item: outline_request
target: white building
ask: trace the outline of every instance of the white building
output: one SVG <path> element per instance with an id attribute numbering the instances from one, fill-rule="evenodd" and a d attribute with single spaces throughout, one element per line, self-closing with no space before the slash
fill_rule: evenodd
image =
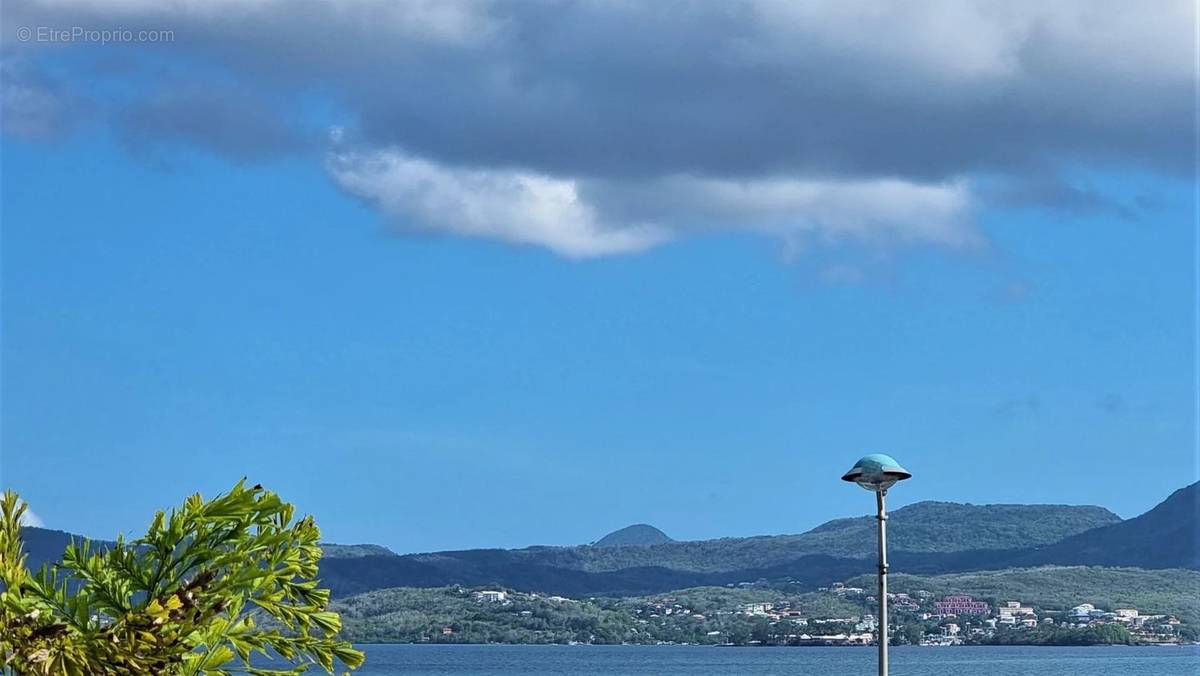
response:
<path id="1" fill-rule="evenodd" d="M 1118 621 L 1130 623 L 1131 622 L 1135 622 L 1139 616 L 1138 609 L 1114 609 L 1114 616 Z"/>
<path id="2" fill-rule="evenodd" d="M 479 591 L 475 593 L 475 597 L 480 600 L 491 602 L 504 602 L 507 598 L 507 592 L 502 591 L 485 590 L 487 591 Z"/>
<path id="3" fill-rule="evenodd" d="M 1009 625 L 1022 624 L 1028 627 L 1031 620 L 1036 624 L 1036 613 L 1032 607 L 1024 606 L 1018 601 L 1009 601 L 997 607 L 997 617 L 1000 624 L 1005 624 Z"/>

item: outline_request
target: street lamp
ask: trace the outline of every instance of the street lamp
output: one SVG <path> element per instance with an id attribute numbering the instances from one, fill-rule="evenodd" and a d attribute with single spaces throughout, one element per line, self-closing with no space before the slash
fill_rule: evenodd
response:
<path id="1" fill-rule="evenodd" d="M 888 676 L 888 615 L 887 592 L 886 519 L 885 497 L 888 490 L 898 482 L 910 478 L 912 475 L 887 454 L 871 454 L 860 459 L 842 478 L 876 494 L 877 500 L 878 540 L 878 594 L 879 606 L 878 629 L 878 676 Z"/>

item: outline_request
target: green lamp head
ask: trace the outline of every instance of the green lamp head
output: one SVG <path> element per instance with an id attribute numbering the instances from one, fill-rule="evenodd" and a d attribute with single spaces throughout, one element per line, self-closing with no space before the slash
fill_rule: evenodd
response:
<path id="1" fill-rule="evenodd" d="M 883 454 L 870 454 L 861 459 L 841 478 L 845 481 L 853 482 L 865 489 L 874 492 L 881 492 L 886 491 L 897 482 L 910 478 L 912 475 L 890 456 Z"/>

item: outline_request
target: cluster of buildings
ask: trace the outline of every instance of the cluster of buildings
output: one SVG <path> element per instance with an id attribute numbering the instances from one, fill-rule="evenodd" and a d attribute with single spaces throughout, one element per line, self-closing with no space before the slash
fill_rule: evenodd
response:
<path id="1" fill-rule="evenodd" d="M 949 645 L 990 640 L 1002 631 L 1029 630 L 1047 626 L 1075 628 L 1079 629 L 1111 624 L 1124 626 L 1136 641 L 1143 643 L 1176 643 L 1189 634 L 1175 617 L 1159 614 L 1144 615 L 1132 607 L 1102 610 L 1087 602 L 1067 610 L 1044 610 L 1014 599 L 993 603 L 964 594 L 953 594 L 937 599 L 928 591 L 918 590 L 911 593 L 888 594 L 889 605 L 895 612 L 896 629 L 916 623 L 923 627 L 922 644 Z M 734 627 L 756 626 L 765 633 L 750 642 L 786 642 L 793 645 L 858 645 L 871 643 L 878 628 L 877 618 L 869 614 L 838 617 L 814 617 L 812 612 L 804 612 L 785 599 L 774 602 L 751 602 L 713 608 L 711 601 L 695 604 L 670 595 L 631 607 L 635 624 L 660 626 L 698 627 L 709 640 L 726 640 L 722 632 Z M 484 589 L 469 592 L 460 588 L 460 593 L 471 593 L 478 603 L 507 606 L 513 603 L 538 600 L 560 604 L 577 602 L 563 597 Z M 846 609 L 877 600 L 859 588 L 835 584 L 821 590 L 853 602 Z M 526 617 L 533 614 L 528 609 L 519 612 Z M 750 622 L 730 623 L 736 617 Z"/>
<path id="2" fill-rule="evenodd" d="M 1176 617 L 1161 614 L 1141 615 L 1136 608 L 1120 608 L 1109 611 L 1104 611 L 1096 608 L 1091 604 L 1085 603 L 1071 609 L 1070 613 L 1063 618 L 1063 622 L 1077 627 L 1092 626 L 1115 623 L 1125 625 L 1136 634 L 1146 633 L 1147 627 L 1162 627 L 1177 628 L 1182 624 Z"/>
<path id="3" fill-rule="evenodd" d="M 763 620 L 770 623 L 772 640 L 797 645 L 866 645 L 873 641 L 878 622 L 873 615 L 826 618 L 810 618 L 803 612 L 787 603 L 754 602 L 741 604 L 730 608 L 698 610 L 682 604 L 671 598 L 665 598 L 633 610 L 639 625 L 660 622 L 668 618 L 687 621 L 716 620 L 719 624 L 724 619 L 741 618 L 747 620 Z M 705 634 L 710 640 L 721 641 L 725 635 L 722 630 L 729 626 L 719 626 Z"/>
<path id="4" fill-rule="evenodd" d="M 795 645 L 869 645 L 874 639 L 874 633 L 877 628 L 877 621 L 873 615 L 853 616 L 842 618 L 806 618 L 800 610 L 788 606 L 776 607 L 770 603 L 749 603 L 738 607 L 737 614 L 757 618 L 761 617 L 772 621 L 775 626 L 786 626 L 779 623 L 787 623 L 788 629 L 778 631 L 777 638 Z"/>
<path id="5" fill-rule="evenodd" d="M 1029 628 L 1038 626 L 1039 621 L 1038 616 L 1032 607 L 1022 605 L 1019 601 L 1010 601 L 998 605 L 996 611 L 997 625 L 1020 626 Z M 1044 622 L 1052 622 L 1051 618 L 1044 618 Z"/>
<path id="6" fill-rule="evenodd" d="M 1012 627 L 1034 628 L 1041 624 L 1052 624 L 1054 620 L 1048 617 L 1040 619 L 1033 607 L 1024 605 L 1019 601 L 1008 601 L 999 603 L 994 607 L 985 601 L 977 600 L 968 595 L 950 595 L 934 603 L 934 613 L 921 613 L 921 618 L 940 621 L 940 635 L 927 637 L 924 643 L 934 645 L 955 645 L 963 642 L 965 636 L 985 637 L 994 634 L 999 627 Z"/>
<path id="7" fill-rule="evenodd" d="M 560 596 L 549 596 L 543 597 L 535 593 L 513 593 L 497 590 L 479 590 L 473 592 L 472 595 L 477 601 L 508 604 L 512 598 L 524 601 L 534 601 L 541 599 L 553 603 L 578 603 L 575 600 Z"/>
<path id="8" fill-rule="evenodd" d="M 1041 626 L 1054 625 L 1075 628 L 1084 628 L 1116 623 L 1126 627 L 1137 641 L 1144 643 L 1178 642 L 1180 622 L 1176 617 L 1159 614 L 1143 615 L 1135 608 L 1118 608 L 1108 611 L 1097 609 L 1093 604 L 1085 603 L 1066 611 L 1042 611 L 1016 600 L 1006 600 L 995 604 L 964 594 L 951 594 L 936 600 L 929 591 L 919 590 L 912 593 L 888 594 L 891 608 L 902 617 L 906 615 L 918 621 L 937 623 L 939 634 L 927 636 L 925 642 L 932 644 L 953 645 L 972 637 L 988 637 L 1001 629 L 1035 629 Z M 863 589 L 836 583 L 819 590 L 845 598 L 854 598 L 874 602 L 876 597 L 864 594 Z"/>
<path id="9" fill-rule="evenodd" d="M 942 633 L 930 642 L 956 643 L 961 641 L 962 625 L 969 626 L 968 634 L 988 636 L 999 629 L 1008 628 L 1034 629 L 1040 626 L 1055 625 L 1079 629 L 1110 624 L 1124 625 L 1139 642 L 1150 643 L 1173 642 L 1177 640 L 1176 630 L 1182 624 L 1176 617 L 1161 614 L 1143 615 L 1135 608 L 1119 608 L 1109 611 L 1097 609 L 1093 604 L 1085 603 L 1066 611 L 1044 611 L 1040 614 L 1036 609 L 1017 601 L 1005 601 L 994 606 L 966 595 L 952 595 L 934 603 L 934 613 L 920 613 L 919 618 L 940 621 Z"/>
<path id="10" fill-rule="evenodd" d="M 846 586 L 842 583 L 836 581 L 832 586 L 819 588 L 818 591 L 823 592 L 828 592 L 839 596 L 852 597 L 856 597 L 864 594 L 864 589 L 856 587 L 852 587 Z"/>
<path id="11" fill-rule="evenodd" d="M 653 603 L 646 608 L 634 610 L 636 615 L 644 615 L 650 619 L 656 619 L 673 616 L 678 617 L 686 617 L 693 620 L 698 620 L 702 621 L 708 619 L 703 613 L 694 611 L 684 605 L 668 600 L 664 602 Z M 644 619 L 641 623 L 645 623 Z"/>
<path id="12" fill-rule="evenodd" d="M 776 607 L 770 603 L 745 603 L 737 609 L 737 614 L 768 619 L 778 626 L 782 621 L 795 631 L 786 630 L 778 632 L 778 638 L 797 645 L 868 645 L 873 641 L 878 625 L 876 618 L 872 615 L 826 618 L 807 618 L 803 612 L 789 606 Z M 862 593 L 861 589 L 838 587 L 835 593 Z"/>
<path id="13" fill-rule="evenodd" d="M 811 625 L 853 625 L 856 631 L 873 631 L 876 626 L 876 619 L 871 615 L 834 618 L 808 619 L 802 611 L 787 605 L 777 606 L 771 603 L 750 603 L 739 605 L 733 614 L 756 618 L 764 618 L 775 622 L 780 621 L 788 621 L 795 625 L 803 627 Z"/>

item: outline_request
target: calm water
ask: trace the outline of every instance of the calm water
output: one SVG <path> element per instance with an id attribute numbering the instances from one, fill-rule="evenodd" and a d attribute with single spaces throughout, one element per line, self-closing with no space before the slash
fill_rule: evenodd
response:
<path id="1" fill-rule="evenodd" d="M 874 648 L 737 648 L 670 646 L 486 646 L 364 645 L 369 660 L 359 674 L 366 676 L 389 674 L 428 676 L 447 674 L 565 676 L 670 674 L 684 676 L 707 674 L 756 675 L 763 676 L 875 674 Z M 891 653 L 893 676 L 1133 676 L 1200 676 L 1200 650 L 1195 647 L 1098 647 L 1074 648 L 994 647 L 896 647 Z"/>

